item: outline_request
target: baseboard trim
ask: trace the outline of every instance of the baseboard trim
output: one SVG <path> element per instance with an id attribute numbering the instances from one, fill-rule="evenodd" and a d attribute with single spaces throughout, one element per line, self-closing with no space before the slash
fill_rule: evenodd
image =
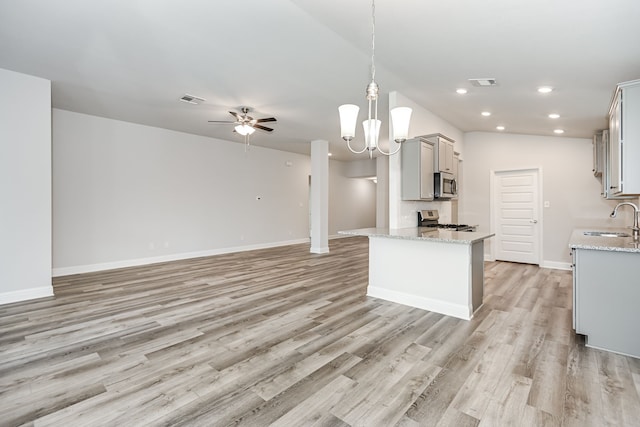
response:
<path id="1" fill-rule="evenodd" d="M 309 243 L 309 239 L 298 239 L 293 240 L 235 247 L 175 254 L 144 258 L 93 264 L 67 267 L 52 268 L 52 276 L 57 277 L 101 271 L 138 266 L 195 258 L 239 252 L 285 246 L 296 244 Z"/>
<path id="2" fill-rule="evenodd" d="M 540 267 L 544 268 L 562 270 L 572 270 L 572 264 L 570 263 L 565 262 L 547 261 L 543 261 Z"/>
<path id="3" fill-rule="evenodd" d="M 329 253 L 329 247 L 323 247 L 319 248 L 311 247 L 310 249 L 310 253 L 319 254 L 324 254 Z"/>
<path id="4" fill-rule="evenodd" d="M 41 286 L 43 287 L 32 288 L 21 290 L 0 293 L 0 305 L 29 300 L 48 297 L 52 297 L 54 295 L 52 286 Z"/>
<path id="5" fill-rule="evenodd" d="M 383 299 L 392 302 L 439 313 L 466 320 L 470 320 L 472 316 L 469 313 L 469 307 L 462 305 L 432 299 L 390 290 L 372 286 L 368 286 L 367 291 L 367 296 Z"/>

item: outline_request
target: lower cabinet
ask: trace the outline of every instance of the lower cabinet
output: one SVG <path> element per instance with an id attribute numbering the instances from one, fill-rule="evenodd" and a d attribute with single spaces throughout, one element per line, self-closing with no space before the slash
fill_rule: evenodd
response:
<path id="1" fill-rule="evenodd" d="M 576 333 L 585 335 L 587 346 L 640 358 L 640 285 L 638 281 L 640 274 L 640 253 L 634 252 L 579 249 L 573 249 L 573 323 Z"/>

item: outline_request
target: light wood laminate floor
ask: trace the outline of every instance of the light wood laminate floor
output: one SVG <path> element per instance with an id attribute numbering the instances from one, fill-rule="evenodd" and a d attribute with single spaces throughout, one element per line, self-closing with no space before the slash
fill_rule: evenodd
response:
<path id="1" fill-rule="evenodd" d="M 368 239 L 354 237 L 330 241 L 330 254 L 311 255 L 306 244 L 57 278 L 53 281 L 56 297 L 0 306 L 0 426 L 222 426 L 227 425 L 276 426 L 640 426 L 640 360 L 586 348 L 582 337 L 574 335 L 571 325 L 571 272 L 545 269 L 529 265 L 495 262 L 485 264 L 485 303 L 470 322 L 367 297 Z"/>

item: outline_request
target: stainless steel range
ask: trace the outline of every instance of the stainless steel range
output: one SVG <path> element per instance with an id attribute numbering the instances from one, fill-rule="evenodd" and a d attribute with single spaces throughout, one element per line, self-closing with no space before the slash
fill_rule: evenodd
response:
<path id="1" fill-rule="evenodd" d="M 438 210 L 423 210 L 417 212 L 418 216 L 418 227 L 424 227 L 440 229 L 448 229 L 454 231 L 476 231 L 477 226 L 474 226 L 466 224 L 448 224 L 439 222 L 439 215 Z"/>

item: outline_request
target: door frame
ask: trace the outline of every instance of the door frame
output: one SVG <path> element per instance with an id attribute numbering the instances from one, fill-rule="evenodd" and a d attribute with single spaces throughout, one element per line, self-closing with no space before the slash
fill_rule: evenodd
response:
<path id="1" fill-rule="evenodd" d="M 544 228 L 543 202 L 543 170 L 541 166 L 536 167 L 510 168 L 506 169 L 490 170 L 490 232 L 495 235 L 497 227 L 496 222 L 495 189 L 496 175 L 500 173 L 509 172 L 518 172 L 537 171 L 538 177 L 537 187 L 538 193 L 538 222 L 539 228 L 538 232 L 537 251 L 538 265 L 543 266 L 543 232 Z M 490 261 L 496 261 L 496 244 L 490 244 Z"/>

